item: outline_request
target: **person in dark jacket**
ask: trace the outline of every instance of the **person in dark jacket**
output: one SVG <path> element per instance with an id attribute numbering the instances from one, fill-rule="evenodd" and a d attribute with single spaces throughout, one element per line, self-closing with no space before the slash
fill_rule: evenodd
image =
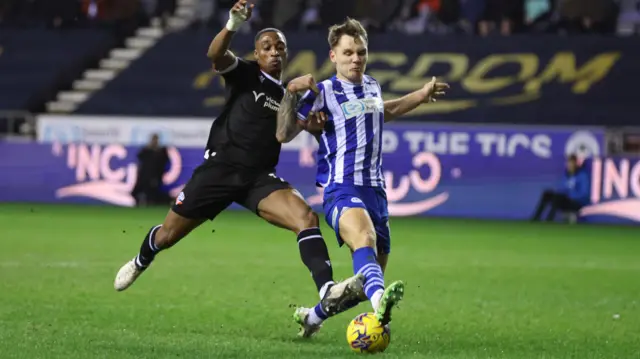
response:
<path id="1" fill-rule="evenodd" d="M 166 168 L 170 163 L 167 148 L 159 144 L 159 136 L 155 133 L 151 138 L 149 144 L 140 150 L 137 156 L 138 160 L 138 171 L 137 180 L 131 195 L 135 198 L 136 206 L 141 206 L 158 204 L 165 204 L 169 202 L 170 198 L 162 189 L 162 178 Z"/>
<path id="2" fill-rule="evenodd" d="M 582 166 L 578 165 L 578 160 L 575 155 L 571 155 L 568 159 L 566 169 L 561 186 L 556 190 L 547 190 L 543 192 L 532 220 L 539 221 L 545 208 L 550 207 L 546 219 L 548 221 L 554 221 L 557 210 L 565 212 L 576 212 L 586 205 L 590 203 L 590 180 L 588 171 Z"/>

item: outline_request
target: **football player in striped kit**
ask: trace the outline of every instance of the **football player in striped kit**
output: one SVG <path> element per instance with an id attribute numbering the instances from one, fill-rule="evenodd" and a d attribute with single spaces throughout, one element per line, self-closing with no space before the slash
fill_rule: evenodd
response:
<path id="1" fill-rule="evenodd" d="M 291 141 L 297 120 L 306 121 L 310 119 L 326 118 L 323 133 L 317 136 L 319 143 L 316 184 L 324 188 L 324 209 L 326 220 L 335 232 L 340 245 L 346 243 L 352 252 L 354 274 L 365 275 L 364 291 L 382 325 L 387 325 L 391 319 L 391 309 L 403 298 L 404 286 L 402 281 L 393 282 L 385 287 L 384 274 L 390 251 L 390 235 L 385 187 L 382 169 L 382 131 L 384 123 L 393 120 L 426 102 L 435 101 L 435 97 L 443 95 L 449 86 L 433 79 L 422 88 L 398 99 L 383 101 L 380 84 L 373 78 L 365 74 L 368 52 L 368 39 L 366 31 L 357 20 L 347 19 L 344 23 L 332 26 L 329 31 L 330 59 L 336 66 L 336 75 L 317 84 L 310 74 L 291 80 L 282 100 L 278 115 L 277 139 L 281 142 Z M 297 308 L 293 318 L 302 326 L 301 336 L 309 336 L 318 331 L 322 322 L 330 316 L 318 305 L 313 308 Z M 300 100 L 296 93 L 306 91 Z M 347 305 L 355 306 L 356 302 Z M 313 116 L 320 113 L 325 115 Z"/>

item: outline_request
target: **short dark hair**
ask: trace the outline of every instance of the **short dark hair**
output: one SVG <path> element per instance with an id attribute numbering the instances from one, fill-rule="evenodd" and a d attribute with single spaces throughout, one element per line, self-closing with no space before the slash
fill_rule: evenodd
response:
<path id="1" fill-rule="evenodd" d="M 287 41 L 285 36 L 283 32 L 280 30 L 276 28 L 265 28 L 259 31 L 258 31 L 254 39 L 254 43 L 257 43 L 262 35 L 268 32 L 273 32 L 277 33 L 282 36 L 282 37 L 284 40 L 286 46 L 287 42 Z"/>
<path id="2" fill-rule="evenodd" d="M 578 156 L 575 154 L 571 154 L 568 156 L 568 160 L 574 162 L 578 163 Z"/>
<path id="3" fill-rule="evenodd" d="M 334 25 L 329 28 L 328 42 L 332 50 L 336 46 L 342 37 L 342 36 L 347 35 L 355 38 L 362 37 L 368 43 L 368 36 L 366 31 L 360 22 L 357 20 L 348 17 L 342 24 L 338 24 Z"/>

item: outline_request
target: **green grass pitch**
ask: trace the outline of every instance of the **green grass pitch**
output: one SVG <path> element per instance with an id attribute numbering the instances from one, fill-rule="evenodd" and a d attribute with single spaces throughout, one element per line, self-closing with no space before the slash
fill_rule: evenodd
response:
<path id="1" fill-rule="evenodd" d="M 359 313 L 371 310 L 368 302 L 327 322 L 317 337 L 307 341 L 296 339 L 297 328 L 292 321 L 293 305 L 313 305 L 317 300 L 314 286 L 299 257 L 293 234 L 269 225 L 248 212 L 228 212 L 200 228 L 172 249 L 161 254 L 151 268 L 126 292 L 116 293 L 112 282 L 119 267 L 134 256 L 146 231 L 163 219 L 167 209 L 129 209 L 93 206 L 4 205 L 0 206 L 0 357 L 33 359 L 162 358 L 355 358 L 346 345 L 345 332 L 348 321 Z M 407 285 L 404 301 L 393 317 L 391 345 L 381 358 L 522 358 L 631 359 L 640 357 L 640 232 L 637 228 L 535 224 L 444 219 L 392 218 L 393 247 L 386 281 L 403 279 Z M 337 279 L 352 275 L 349 250 L 337 247 L 332 231 L 323 226 Z"/>

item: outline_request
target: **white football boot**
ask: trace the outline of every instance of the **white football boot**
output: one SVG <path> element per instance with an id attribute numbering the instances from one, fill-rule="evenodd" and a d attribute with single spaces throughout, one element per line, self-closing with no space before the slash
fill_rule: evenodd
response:
<path id="1" fill-rule="evenodd" d="M 114 284 L 114 288 L 118 291 L 122 291 L 126 289 L 133 284 L 138 277 L 144 272 L 144 269 L 139 269 L 135 264 L 136 257 L 128 262 L 123 265 L 118 272 L 115 279 Z"/>

